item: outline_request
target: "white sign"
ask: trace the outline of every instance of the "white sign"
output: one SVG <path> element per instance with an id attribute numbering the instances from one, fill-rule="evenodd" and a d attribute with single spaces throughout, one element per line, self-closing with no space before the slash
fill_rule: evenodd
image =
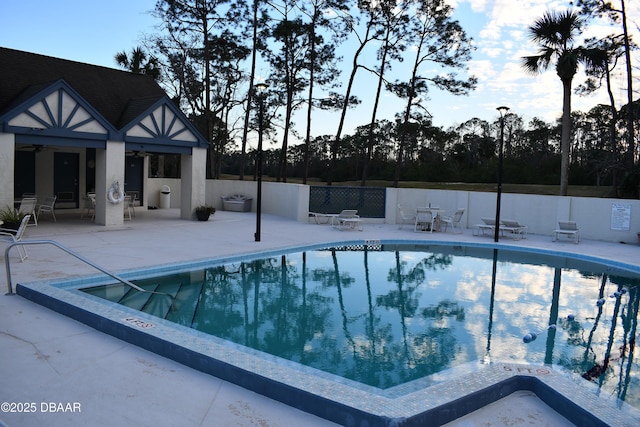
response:
<path id="1" fill-rule="evenodd" d="M 630 230 L 631 208 L 631 204 L 621 203 L 612 203 L 611 224 L 611 230 L 626 231 Z"/>

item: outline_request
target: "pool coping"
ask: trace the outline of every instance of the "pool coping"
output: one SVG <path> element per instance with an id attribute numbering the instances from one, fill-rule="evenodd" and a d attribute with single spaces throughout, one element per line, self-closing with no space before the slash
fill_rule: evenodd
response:
<path id="1" fill-rule="evenodd" d="M 408 426 L 450 422 L 519 390 L 532 391 L 546 404 L 573 423 L 580 425 L 640 425 L 640 412 L 627 404 L 599 397 L 593 384 L 556 366 L 503 363 L 496 361 L 487 364 L 475 363 L 465 372 L 451 376 L 446 381 L 400 392 L 383 391 L 237 345 L 89 295 L 76 289 L 105 279 L 101 274 L 65 280 L 60 279 L 19 284 L 15 288 L 19 295 L 110 335 L 195 369 L 215 376 L 296 408 L 343 425 Z M 172 270 L 179 266 L 189 269 L 196 268 L 201 264 L 237 262 L 251 256 L 260 257 L 302 250 L 309 250 L 333 246 L 370 245 L 381 244 L 378 240 L 348 240 L 213 258 L 193 262 L 124 271 L 118 274 L 129 279 L 141 274 L 154 274 Z M 500 245 L 384 239 L 384 244 L 451 246 L 456 244 L 501 249 Z M 615 264 L 611 260 L 560 252 L 527 248 L 526 251 Z M 619 268 L 640 271 L 636 266 L 618 263 Z M 506 250 L 514 251 L 512 246 L 504 246 Z"/>

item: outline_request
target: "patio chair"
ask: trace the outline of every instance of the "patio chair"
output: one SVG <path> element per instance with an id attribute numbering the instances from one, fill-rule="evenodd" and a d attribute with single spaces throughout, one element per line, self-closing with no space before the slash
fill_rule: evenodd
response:
<path id="1" fill-rule="evenodd" d="M 428 231 L 433 232 L 435 225 L 435 220 L 433 212 L 427 208 L 418 208 L 416 211 L 416 216 L 415 223 L 414 232 L 421 231 Z"/>
<path id="2" fill-rule="evenodd" d="M 53 195 L 54 196 L 50 196 L 46 197 L 45 202 L 37 207 L 37 212 L 36 217 L 39 219 L 41 212 L 48 212 L 52 215 L 54 222 L 57 222 L 54 211 L 55 204 L 57 196 Z"/>
<path id="3" fill-rule="evenodd" d="M 490 232 L 490 234 L 494 234 L 496 223 L 494 218 L 481 217 L 482 223 L 473 225 L 473 235 L 482 235 L 484 236 L 486 232 Z"/>
<path id="4" fill-rule="evenodd" d="M 504 232 L 508 232 L 512 234 L 515 239 L 526 238 L 528 227 L 519 223 L 517 220 L 502 219 L 500 228 L 504 236 Z"/>
<path id="5" fill-rule="evenodd" d="M 444 229 L 445 233 L 450 224 L 453 233 L 455 233 L 456 227 L 460 233 L 463 233 L 461 222 L 462 217 L 465 211 L 464 207 L 456 210 L 453 216 L 439 215 L 439 221 L 441 225 L 444 224 Z"/>
<path id="6" fill-rule="evenodd" d="M 11 243 L 20 242 L 24 234 L 26 228 L 30 219 L 30 214 L 26 214 L 23 218 L 17 230 L 2 228 L 0 228 L 0 241 L 7 243 Z M 21 245 L 17 245 L 17 250 L 22 262 L 28 257 L 28 254 L 25 247 Z"/>
<path id="7" fill-rule="evenodd" d="M 124 220 L 132 220 L 133 203 L 133 199 L 131 195 L 125 195 L 123 203 L 124 215 L 125 215 Z"/>
<path id="8" fill-rule="evenodd" d="M 357 215 L 357 210 L 342 210 L 338 215 L 332 218 L 334 227 L 340 229 L 344 229 L 348 228 L 355 229 L 362 231 L 362 221 L 358 214 Z"/>
<path id="9" fill-rule="evenodd" d="M 29 197 L 23 197 L 18 208 L 17 212 L 20 214 L 29 214 L 31 219 L 33 219 L 34 223 L 37 227 L 36 209 L 37 201 L 37 197 Z"/>
<path id="10" fill-rule="evenodd" d="M 134 191 L 130 192 L 126 192 L 124 203 L 129 205 L 125 209 L 129 210 L 129 219 L 131 219 L 131 216 L 135 217 L 135 205 L 138 200 L 138 193 L 137 191 Z M 129 198 L 126 197 L 128 196 Z"/>
<path id="11" fill-rule="evenodd" d="M 400 220 L 400 224 L 399 229 L 402 229 L 405 224 L 407 224 L 414 223 L 415 219 L 415 215 L 408 215 L 404 210 L 401 204 L 397 205 L 399 212 Z"/>
<path id="12" fill-rule="evenodd" d="M 565 235 L 568 237 L 573 237 L 576 244 L 580 243 L 580 231 L 575 221 L 558 221 L 559 228 L 554 231 L 554 237 L 553 241 L 557 241 L 560 235 Z"/>
<path id="13" fill-rule="evenodd" d="M 79 219 L 83 219 L 85 215 L 91 214 L 91 219 L 94 220 L 95 218 L 95 211 L 96 197 L 95 193 L 87 193 L 83 198 L 83 210 Z"/>

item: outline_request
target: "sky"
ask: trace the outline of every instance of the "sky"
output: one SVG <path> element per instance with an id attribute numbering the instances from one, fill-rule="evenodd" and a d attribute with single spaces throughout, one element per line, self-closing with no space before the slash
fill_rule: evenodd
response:
<path id="1" fill-rule="evenodd" d="M 527 28 L 547 10 L 566 9 L 568 1 L 530 0 L 447 0 L 456 10 L 454 16 L 473 40 L 476 49 L 469 64 L 469 72 L 479 78 L 478 88 L 467 96 L 458 96 L 432 91 L 425 105 L 433 117 L 433 124 L 447 128 L 476 117 L 493 123 L 499 116 L 496 107 L 504 105 L 524 118 L 525 122 L 537 117 L 549 122 L 555 121 L 562 113 L 562 86 L 553 68 L 539 75 L 533 76 L 524 72 L 520 64 L 523 56 L 536 54 L 536 47 L 527 39 Z M 146 34 L 154 33 L 159 22 L 148 13 L 154 8 L 156 0 L 118 0 L 98 1 L 76 0 L 26 0 L 16 1 L 2 0 L 3 23 L 0 27 L 0 46 L 113 68 L 119 68 L 113 58 L 116 53 L 124 50 L 128 52 L 140 43 Z M 371 81 L 359 73 L 356 94 L 363 102 L 357 109 L 348 111 L 345 133 L 350 133 L 355 127 L 368 123 L 371 117 L 372 103 L 366 97 L 372 90 Z M 573 110 L 587 111 L 599 103 L 609 103 L 606 94 L 602 91 L 589 97 L 574 95 L 572 101 Z M 338 114 L 314 120 L 313 135 L 332 134 L 337 127 Z M 394 113 L 402 109 L 402 102 L 387 94 L 377 117 L 392 120 Z M 640 41 L 640 1 L 627 1 L 627 7 L 631 19 L 629 26 Z M 614 74 L 618 106 L 626 103 L 625 80 L 621 74 Z M 611 34 L 611 29 L 601 26 L 591 26 L 584 36 Z M 574 87 L 584 78 L 580 72 L 574 80 Z M 351 69 L 343 69 L 343 75 L 347 77 Z M 349 64 L 351 58 L 345 58 L 345 64 Z M 638 64 L 637 55 L 633 64 Z"/>

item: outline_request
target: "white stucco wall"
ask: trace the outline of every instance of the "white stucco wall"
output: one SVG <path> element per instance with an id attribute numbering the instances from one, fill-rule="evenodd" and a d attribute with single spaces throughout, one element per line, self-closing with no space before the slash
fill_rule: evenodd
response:
<path id="1" fill-rule="evenodd" d="M 206 180 L 199 178 L 206 176 L 206 149 L 202 148 L 193 148 L 192 155 L 181 155 L 181 195 L 180 199 L 181 219 L 188 219 L 192 218 L 195 207 L 206 203 Z"/>
<path id="2" fill-rule="evenodd" d="M 640 231 L 640 200 L 628 200 L 601 198 L 568 197 L 503 193 L 501 203 L 501 219 L 514 219 L 528 226 L 529 233 L 550 236 L 560 220 L 571 220 L 577 222 L 583 238 L 597 240 L 637 244 Z M 386 188 L 385 219 L 368 219 L 367 222 L 383 222 L 391 224 L 399 223 L 397 204 L 402 205 L 405 212 L 413 212 L 415 208 L 431 204 L 440 208 L 451 214 L 458 208 L 465 208 L 465 213 L 462 219 L 463 227 L 469 229 L 481 222 L 481 217 L 495 218 L 496 200 L 496 193 L 445 190 L 410 189 Z M 308 221 L 309 186 L 298 184 L 263 182 L 262 213 L 276 215 L 299 221 Z M 243 194 L 253 198 L 252 211 L 256 209 L 257 182 L 250 180 L 206 180 L 206 203 L 222 210 L 221 196 L 234 194 Z M 162 185 L 167 184 L 172 188 L 171 207 L 178 207 L 180 198 L 173 197 L 176 188 L 179 188 L 179 180 L 159 179 L 149 179 L 149 199 L 156 198 Z M 611 230 L 612 211 L 614 206 L 621 205 L 630 213 L 629 230 Z"/>
<path id="3" fill-rule="evenodd" d="M 148 178 L 146 181 L 144 197 L 145 197 L 145 206 L 150 207 L 160 207 L 160 193 L 163 186 L 168 185 L 171 191 L 170 198 L 170 208 L 176 208 L 180 207 L 181 199 L 181 180 L 176 178 Z"/>
<path id="4" fill-rule="evenodd" d="M 96 150 L 96 194 L 95 223 L 105 225 L 121 225 L 124 221 L 124 208 L 122 203 L 114 204 L 107 201 L 107 193 L 111 187 L 114 181 L 118 181 L 121 189 L 124 190 L 124 169 L 125 165 L 123 161 L 125 154 L 125 146 L 123 142 L 107 141 L 105 150 L 99 149 Z"/>
<path id="5" fill-rule="evenodd" d="M 308 212 L 309 186 L 298 184 L 294 184 L 271 182 L 262 182 L 262 212 L 284 217 L 298 221 L 307 220 Z M 221 197 L 237 194 L 245 195 L 253 198 L 252 209 L 255 212 L 257 204 L 257 182 L 252 180 L 207 180 L 207 204 L 213 205 L 217 209 L 223 210 Z"/>
<path id="6" fill-rule="evenodd" d="M 640 231 L 640 200 L 627 200 L 603 198 L 569 197 L 503 193 L 501 199 L 501 209 L 500 218 L 505 219 L 514 219 L 527 226 L 530 234 L 550 235 L 557 227 L 560 220 L 576 221 L 580 229 L 583 238 L 615 242 L 638 243 L 637 235 Z M 466 208 L 462 221 L 465 229 L 481 222 L 481 217 L 495 218 L 497 193 L 438 190 L 394 189 L 397 193 L 397 198 L 407 212 L 419 206 L 425 206 L 425 201 L 441 208 L 451 214 L 458 208 Z M 611 230 L 612 209 L 614 205 L 622 205 L 629 208 L 630 214 L 629 230 Z M 395 216 L 391 218 L 388 214 L 387 222 L 397 222 Z M 387 204 L 387 211 L 394 209 Z"/>
<path id="7" fill-rule="evenodd" d="M 0 165 L 8 165 L 6 166 L 0 167 L 0 190 L 0 209 L 4 209 L 7 207 L 13 207 L 14 199 L 14 176 L 15 154 L 15 138 L 14 134 L 0 133 Z"/>

